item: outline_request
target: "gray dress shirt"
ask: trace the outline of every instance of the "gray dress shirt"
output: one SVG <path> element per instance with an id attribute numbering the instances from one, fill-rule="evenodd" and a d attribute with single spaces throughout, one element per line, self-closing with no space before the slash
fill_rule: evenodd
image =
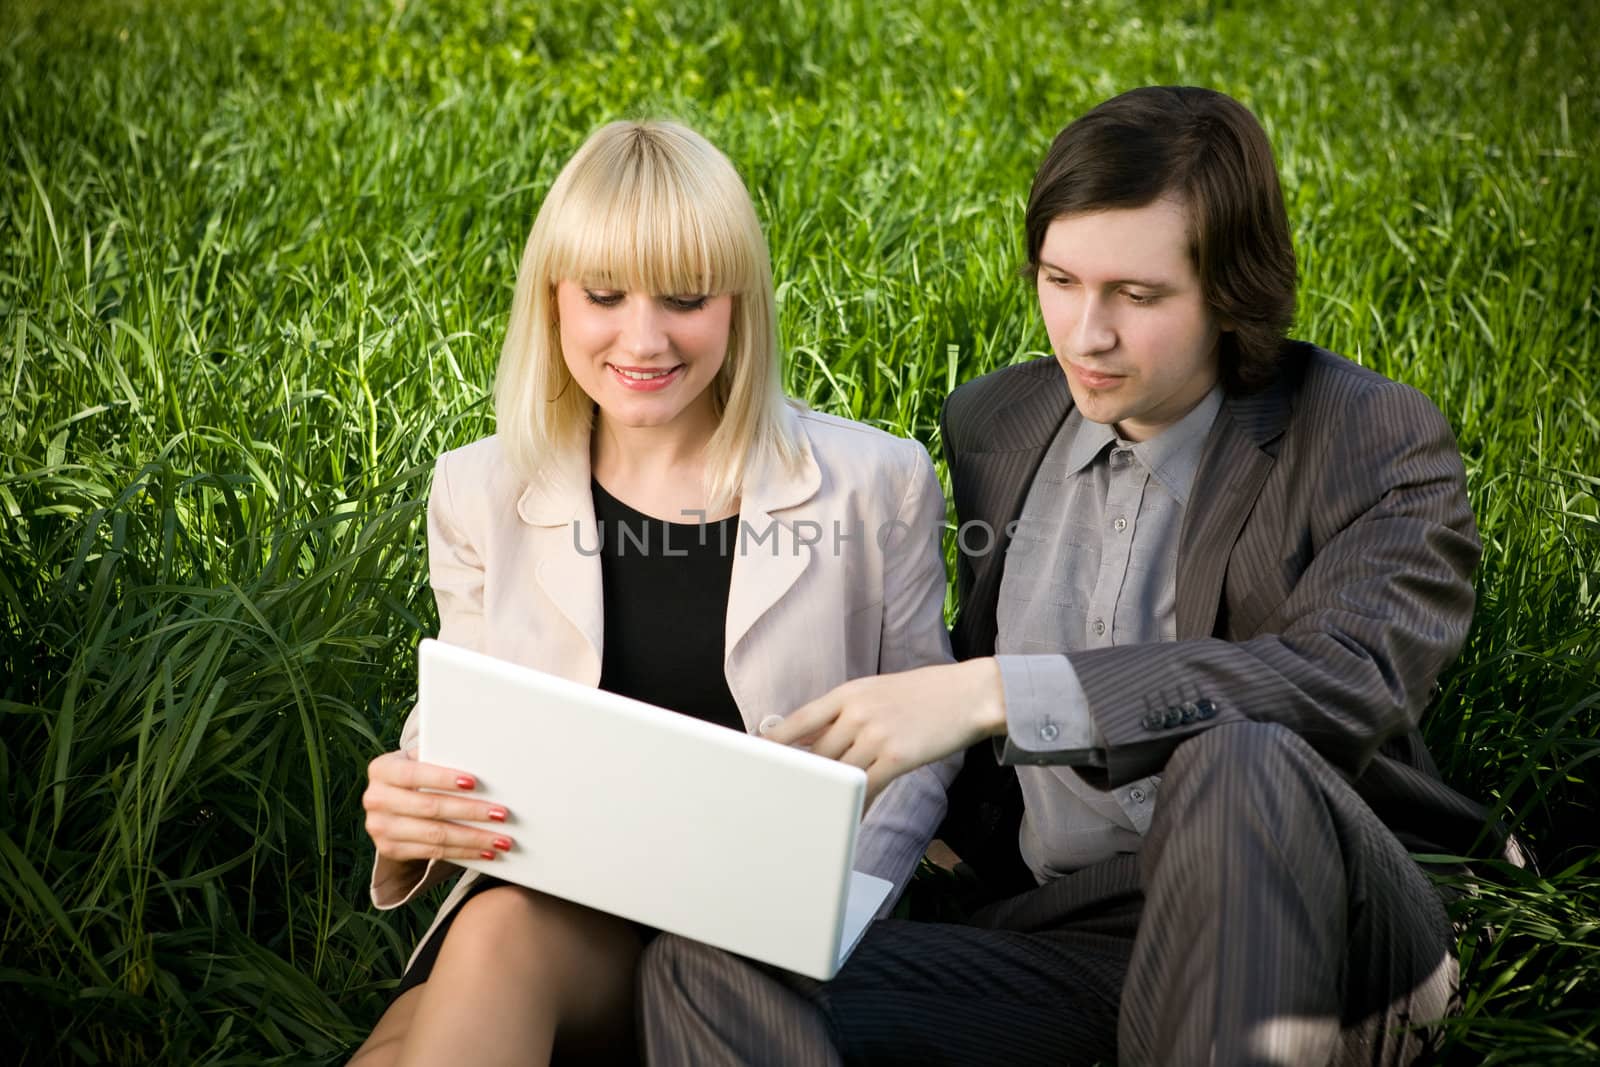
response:
<path id="1" fill-rule="evenodd" d="M 1016 764 L 1026 806 L 1020 830 L 1020 854 L 1040 882 L 1139 847 L 1153 813 L 1159 776 L 1141 779 L 1109 791 L 1087 783 L 1063 754 L 1102 745 L 1087 700 L 1067 653 L 1106 646 L 1175 640 L 1176 553 L 1185 508 L 1207 435 L 1223 400 L 1218 386 L 1184 417 L 1152 439 L 1136 444 L 1119 439 L 1111 426 L 1087 421 L 1075 410 L 1064 420 L 1033 481 L 1005 559 L 998 604 L 996 654 L 1002 677 L 1008 725 L 1001 762 Z"/>

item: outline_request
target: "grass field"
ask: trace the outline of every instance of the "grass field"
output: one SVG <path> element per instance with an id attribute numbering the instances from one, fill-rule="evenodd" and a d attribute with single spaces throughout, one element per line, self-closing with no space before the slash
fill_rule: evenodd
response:
<path id="1" fill-rule="evenodd" d="M 1451 1062 L 1572 1064 L 1600 1059 L 1600 201 L 1596 7 L 1545 0 L 1415 4 L 1362 15 L 1345 4 L 923 0 L 675 4 L 369 2 L 358 4 L 23 1 L 0 13 L 0 514 L 0 1024 L 25 1061 L 202 1064 L 336 1062 L 371 1026 L 428 909 L 378 916 L 365 903 L 369 854 L 357 803 L 367 758 L 393 744 L 413 686 L 413 644 L 433 626 L 420 521 L 432 456 L 491 430 L 489 388 L 521 242 L 553 173 L 590 129 L 617 115 L 674 114 L 701 128 L 738 163 L 757 197 L 773 250 L 791 390 L 815 405 L 936 444 L 936 414 L 952 384 L 1046 349 L 1019 265 L 1022 201 L 1032 170 L 1057 127 L 1100 98 L 1142 82 L 1202 83 L 1235 94 L 1261 114 L 1278 151 L 1302 264 L 1297 333 L 1426 390 L 1458 430 L 1485 545 L 1477 626 L 1425 723 L 1432 749 L 1451 783 L 1496 805 L 1538 851 L 1542 875 L 1507 873 L 1458 906 L 1468 995 L 1452 1031 Z"/>

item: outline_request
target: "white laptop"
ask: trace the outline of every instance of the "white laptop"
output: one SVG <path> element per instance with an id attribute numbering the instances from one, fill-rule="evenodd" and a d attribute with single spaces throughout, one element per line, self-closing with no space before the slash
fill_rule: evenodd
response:
<path id="1" fill-rule="evenodd" d="M 851 869 L 865 790 L 865 773 L 857 768 L 431 639 L 419 647 L 420 760 L 473 774 L 479 782 L 473 796 L 506 806 L 512 814 L 504 828 L 516 846 L 494 861 L 463 861 L 468 867 L 823 981 L 835 975 L 893 885 Z"/>

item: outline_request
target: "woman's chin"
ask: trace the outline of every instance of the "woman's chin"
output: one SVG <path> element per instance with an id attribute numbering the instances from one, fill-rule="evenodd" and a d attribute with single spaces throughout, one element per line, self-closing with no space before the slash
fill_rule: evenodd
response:
<path id="1" fill-rule="evenodd" d="M 715 420 L 711 413 L 709 396 L 703 395 L 685 403 L 682 392 L 674 388 L 659 395 L 623 394 L 608 393 L 597 404 L 599 411 L 606 422 L 613 426 L 634 429 L 656 429 L 682 422 L 686 427 L 700 421 L 702 413 L 699 409 L 704 408 L 703 416 Z"/>
<path id="2" fill-rule="evenodd" d="M 656 428 L 672 424 L 675 420 L 677 412 L 640 411 L 624 406 L 614 408 L 602 406 L 601 413 L 611 426 L 635 429 Z"/>

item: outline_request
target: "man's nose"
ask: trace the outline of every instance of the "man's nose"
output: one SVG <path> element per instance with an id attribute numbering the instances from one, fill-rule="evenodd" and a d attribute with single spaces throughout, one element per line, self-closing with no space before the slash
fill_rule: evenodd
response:
<path id="1" fill-rule="evenodd" d="M 668 343 L 663 311 L 652 297 L 631 294 L 625 312 L 623 327 L 619 340 L 620 348 L 631 356 L 643 358 L 663 352 L 667 349 Z"/>
<path id="2" fill-rule="evenodd" d="M 1113 319 L 1105 301 L 1091 294 L 1083 302 L 1077 333 L 1077 350 L 1083 354 L 1092 354 L 1106 351 L 1116 345 L 1116 334 Z"/>

